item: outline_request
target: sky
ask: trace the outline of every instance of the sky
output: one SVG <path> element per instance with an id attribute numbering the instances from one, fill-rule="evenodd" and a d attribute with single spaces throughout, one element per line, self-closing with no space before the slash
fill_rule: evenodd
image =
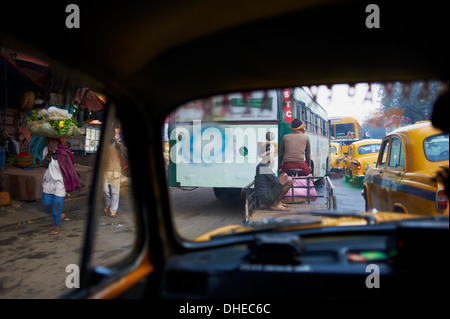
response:
<path id="1" fill-rule="evenodd" d="M 375 113 L 379 110 L 380 104 L 378 94 L 377 86 L 372 84 L 371 87 L 372 95 L 368 94 L 369 88 L 369 83 L 357 83 L 354 88 L 350 88 L 348 84 L 336 84 L 331 87 L 331 89 L 324 85 L 309 88 L 309 92 L 312 96 L 316 95 L 316 100 L 328 113 L 328 117 L 337 116 L 355 116 L 361 125 L 370 115 Z"/>

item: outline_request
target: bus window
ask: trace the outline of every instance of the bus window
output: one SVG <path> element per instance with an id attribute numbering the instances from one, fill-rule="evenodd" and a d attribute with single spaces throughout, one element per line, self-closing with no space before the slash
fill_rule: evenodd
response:
<path id="1" fill-rule="evenodd" d="M 309 115 L 308 110 L 306 107 L 303 107 L 302 110 L 302 119 L 306 124 L 308 126 L 309 119 Z M 309 127 L 307 127 L 307 131 L 309 131 Z"/>
<path id="2" fill-rule="evenodd" d="M 335 125 L 333 124 L 331 124 L 329 125 L 330 129 L 330 137 L 334 138 L 334 139 L 336 138 L 335 131 Z"/>
<path id="3" fill-rule="evenodd" d="M 321 125 L 320 118 L 316 117 L 316 118 L 317 134 L 320 135 L 322 135 L 322 130 Z"/>

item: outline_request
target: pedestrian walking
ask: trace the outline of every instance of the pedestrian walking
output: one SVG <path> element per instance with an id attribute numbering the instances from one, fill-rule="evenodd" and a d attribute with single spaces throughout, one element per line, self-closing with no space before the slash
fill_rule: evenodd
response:
<path id="1" fill-rule="evenodd" d="M 42 204 L 48 213 L 52 215 L 54 225 L 50 235 L 55 235 L 59 234 L 61 221 L 64 217 L 63 210 L 63 206 L 65 195 L 81 187 L 76 173 L 74 167 L 74 159 L 71 151 L 64 143 L 65 138 L 57 138 L 47 137 L 47 145 L 43 151 L 42 165 L 46 168 L 43 178 L 43 187 Z"/>
<path id="2" fill-rule="evenodd" d="M 125 147 L 121 141 L 119 133 L 115 130 L 113 130 L 113 136 L 112 143 L 106 144 L 105 157 L 107 160 L 105 164 L 104 182 L 103 185 L 105 205 L 104 213 L 109 213 L 111 217 L 116 217 L 120 198 L 120 185 L 122 173 L 127 169 L 127 152 Z"/>

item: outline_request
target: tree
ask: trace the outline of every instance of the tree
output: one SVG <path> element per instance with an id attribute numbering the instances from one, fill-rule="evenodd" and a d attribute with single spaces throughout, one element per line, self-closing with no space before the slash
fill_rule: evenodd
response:
<path id="1" fill-rule="evenodd" d="M 409 124 L 424 120 L 430 120 L 432 107 L 438 95 L 439 89 L 442 87 L 440 81 L 434 80 L 428 81 L 399 82 L 391 83 L 385 83 L 380 85 L 379 96 L 381 99 L 381 103 L 384 111 L 390 109 L 396 109 L 403 110 L 401 124 Z"/>
<path id="2" fill-rule="evenodd" d="M 376 83 L 379 85 L 378 96 L 381 102 L 381 106 L 379 110 L 376 114 L 372 114 L 362 125 L 364 130 L 370 138 L 383 138 L 386 133 L 401 126 L 412 124 L 418 121 L 429 120 L 431 119 L 432 108 L 440 90 L 443 86 L 442 82 L 435 80 L 431 81 L 398 82 L 390 83 Z"/>
<path id="3" fill-rule="evenodd" d="M 362 126 L 367 135 L 371 138 L 383 138 L 386 134 L 386 132 L 394 129 L 402 125 L 404 110 L 400 108 L 390 107 L 382 110 L 377 114 L 372 114 L 369 118 L 365 120 Z"/>

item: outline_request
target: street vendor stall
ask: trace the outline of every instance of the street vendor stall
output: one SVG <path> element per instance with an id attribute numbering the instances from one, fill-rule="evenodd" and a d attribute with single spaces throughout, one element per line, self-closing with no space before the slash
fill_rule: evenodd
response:
<path id="1" fill-rule="evenodd" d="M 0 206 L 9 204 L 9 199 L 15 200 L 34 201 L 40 199 L 42 194 L 42 180 L 45 170 L 41 164 L 48 137 L 65 138 L 64 143 L 70 150 L 74 157 L 74 166 L 82 187 L 70 195 L 77 196 L 86 192 L 90 184 L 89 177 L 93 168 L 95 156 L 88 156 L 95 154 L 99 146 L 101 122 L 103 118 L 103 111 L 106 101 L 106 96 L 96 92 L 82 83 L 62 73 L 58 69 L 54 69 L 46 62 L 19 51 L 0 46 L 0 74 L 4 75 L 0 80 L 0 134 Z"/>
<path id="2" fill-rule="evenodd" d="M 99 146 L 101 133 L 101 124 L 89 124 L 79 129 L 81 133 L 79 136 L 66 138 L 65 144 L 71 149 L 74 154 L 81 155 L 91 154 L 96 153 Z"/>

